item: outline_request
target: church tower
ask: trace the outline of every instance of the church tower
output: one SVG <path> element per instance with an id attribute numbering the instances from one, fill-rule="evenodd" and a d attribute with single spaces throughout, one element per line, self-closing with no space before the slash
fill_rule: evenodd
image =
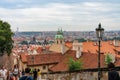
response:
<path id="1" fill-rule="evenodd" d="M 58 44 L 64 44 L 64 38 L 62 28 L 60 31 L 58 28 L 57 34 L 55 36 L 55 43 Z"/>
<path id="2" fill-rule="evenodd" d="M 70 49 L 66 46 L 65 47 L 64 37 L 62 29 L 60 29 L 62 30 L 58 29 L 57 34 L 55 36 L 55 43 L 53 44 L 52 45 L 49 49 L 51 51 L 61 53 L 63 54 L 68 50 Z"/>

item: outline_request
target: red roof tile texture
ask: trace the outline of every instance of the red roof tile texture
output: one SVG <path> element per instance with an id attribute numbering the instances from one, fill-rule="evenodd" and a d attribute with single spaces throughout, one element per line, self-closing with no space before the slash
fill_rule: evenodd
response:
<path id="1" fill-rule="evenodd" d="M 65 44 L 68 48 L 72 48 L 72 43 L 70 42 L 66 42 Z"/>
<path id="2" fill-rule="evenodd" d="M 83 63 L 83 67 L 84 69 L 97 68 L 98 66 L 98 43 L 94 42 L 84 42 L 83 45 L 83 51 L 81 57 L 80 55 L 80 59 L 81 59 Z M 120 55 L 116 54 L 114 49 L 116 49 L 118 52 L 120 48 L 120 46 L 116 47 L 115 46 L 113 43 L 114 42 L 110 42 L 108 41 L 106 42 L 101 42 L 101 48 L 100 46 L 101 50 L 100 59 L 101 65 L 99 66 L 103 67 L 107 67 L 105 63 L 105 57 L 106 53 L 110 53 L 115 55 L 116 59 L 115 65 L 118 66 L 120 66 Z M 50 70 L 55 72 L 58 71 L 67 71 L 68 69 L 68 64 L 67 66 L 68 61 L 68 57 L 66 56 L 70 56 L 74 58 L 75 60 L 76 58 L 75 59 L 76 52 L 74 51 L 67 51 L 69 52 L 65 53 L 64 57 L 61 62 L 60 62 L 55 66 L 51 68 L 50 69 Z"/>
<path id="3" fill-rule="evenodd" d="M 120 46 L 116 47 L 113 43 L 113 41 L 102 41 L 101 44 L 101 48 L 100 46 L 101 53 L 107 54 L 105 53 L 111 53 L 118 57 L 120 57 L 120 55 L 117 55 L 115 51 L 116 49 L 119 53 L 120 49 Z M 96 42 L 83 42 L 83 51 L 81 52 L 86 52 L 93 53 L 97 54 L 98 48 L 98 43 Z"/>
<path id="4" fill-rule="evenodd" d="M 70 57 L 75 58 L 75 52 L 77 51 L 70 50 L 67 52 L 66 53 L 61 61 L 62 62 L 60 62 L 55 66 L 51 68 L 50 69 L 50 70 L 55 72 L 58 71 L 67 71 L 68 69 L 68 65 L 69 59 Z"/>
<path id="5" fill-rule="evenodd" d="M 69 59 L 71 56 L 74 60 L 78 60 L 76 57 L 76 51 L 71 50 L 67 52 L 65 56 L 64 54 L 64 57 L 61 62 L 60 62 L 55 66 L 51 68 L 49 69 L 54 72 L 61 71 L 68 71 L 68 67 Z M 90 53 L 92 54 L 86 53 L 82 53 L 82 56 L 80 58 L 83 64 L 82 66 L 83 68 L 84 69 L 97 68 L 98 64 L 98 56 L 99 55 L 95 54 Z M 101 55 L 101 59 L 100 57 L 101 63 L 101 67 L 105 67 L 105 57 L 102 53 Z"/>
<path id="6" fill-rule="evenodd" d="M 42 53 L 38 55 L 34 55 L 34 61 L 32 61 L 32 55 L 29 55 L 26 60 L 25 57 L 26 59 L 25 55 L 20 56 L 23 58 L 23 62 L 26 62 L 28 60 L 28 65 L 34 65 L 32 64 L 36 65 L 51 64 L 56 64 L 56 65 L 51 67 L 50 70 L 55 72 L 58 71 L 66 71 L 68 70 L 68 66 L 69 58 L 71 57 L 76 60 L 77 60 L 76 55 L 76 51 L 74 50 L 69 50 L 64 54 L 62 56 L 62 53 L 52 53 L 54 52 L 43 54 L 45 53 Z M 80 57 L 80 58 L 83 63 L 83 67 L 84 69 L 97 68 L 98 66 L 98 43 L 94 42 L 83 42 L 83 47 L 82 45 L 83 49 L 82 54 Z M 101 64 L 101 67 L 106 67 L 105 62 L 105 57 L 106 53 L 110 53 L 115 55 L 116 59 L 116 63 L 115 61 L 116 66 L 119 66 L 120 64 L 120 55 L 118 54 L 116 54 L 115 50 L 118 51 L 120 51 L 120 46 L 116 47 L 114 46 L 113 42 L 106 41 L 108 42 L 101 42 L 101 52 L 100 56 L 101 56 L 100 60 Z M 68 42 L 67 46 L 69 44 Z"/>
<path id="7" fill-rule="evenodd" d="M 21 53 L 23 54 L 20 54 L 21 59 L 23 63 L 28 62 L 27 59 L 27 54 L 25 53 Z"/>
<path id="8" fill-rule="evenodd" d="M 49 53 L 47 54 L 42 54 L 36 55 L 30 55 L 27 57 L 28 61 L 28 65 L 34 65 L 32 64 L 37 65 L 50 64 L 54 64 L 60 62 L 60 61 L 62 58 L 62 54 L 58 53 Z M 32 56 L 34 57 L 34 60 L 32 62 Z"/>

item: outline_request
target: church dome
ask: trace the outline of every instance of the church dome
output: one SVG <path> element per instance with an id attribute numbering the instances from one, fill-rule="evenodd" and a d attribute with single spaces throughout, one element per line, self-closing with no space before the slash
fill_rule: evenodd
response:
<path id="1" fill-rule="evenodd" d="M 58 29 L 56 36 L 55 34 L 55 39 L 64 39 L 62 28 L 61 30 Z"/>
<path id="2" fill-rule="evenodd" d="M 63 39 L 64 38 L 63 35 L 55 35 L 55 39 Z"/>

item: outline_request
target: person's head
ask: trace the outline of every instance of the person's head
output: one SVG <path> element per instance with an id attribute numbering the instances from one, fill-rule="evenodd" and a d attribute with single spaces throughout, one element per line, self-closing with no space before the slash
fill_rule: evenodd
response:
<path id="1" fill-rule="evenodd" d="M 36 70 L 39 71 L 40 71 L 40 69 Z"/>
<path id="2" fill-rule="evenodd" d="M 3 65 L 2 67 L 3 71 L 5 68 Z"/>
<path id="3" fill-rule="evenodd" d="M 114 63 L 110 62 L 108 65 L 109 70 L 110 69 L 113 69 L 115 67 Z"/>
<path id="4" fill-rule="evenodd" d="M 34 70 L 36 71 L 36 67 Z"/>
<path id="5" fill-rule="evenodd" d="M 14 68 L 17 68 L 17 65 L 14 65 Z"/>
<path id="6" fill-rule="evenodd" d="M 25 73 L 30 73 L 31 69 L 29 68 L 25 68 Z"/>

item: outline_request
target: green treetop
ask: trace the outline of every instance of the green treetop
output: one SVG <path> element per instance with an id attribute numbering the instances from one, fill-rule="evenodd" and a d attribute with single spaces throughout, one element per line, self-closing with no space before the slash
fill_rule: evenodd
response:
<path id="1" fill-rule="evenodd" d="M 9 23 L 5 22 L 4 23 L 1 19 L 0 22 L 0 56 L 1 56 L 7 53 L 9 56 L 11 52 L 13 47 L 13 42 L 12 37 L 13 33 L 10 28 L 11 27 Z"/>
<path id="2" fill-rule="evenodd" d="M 73 71 L 82 69 L 82 65 L 83 65 L 82 61 L 80 59 L 76 61 L 72 58 L 69 58 L 68 66 L 69 70 L 69 71 Z"/>

